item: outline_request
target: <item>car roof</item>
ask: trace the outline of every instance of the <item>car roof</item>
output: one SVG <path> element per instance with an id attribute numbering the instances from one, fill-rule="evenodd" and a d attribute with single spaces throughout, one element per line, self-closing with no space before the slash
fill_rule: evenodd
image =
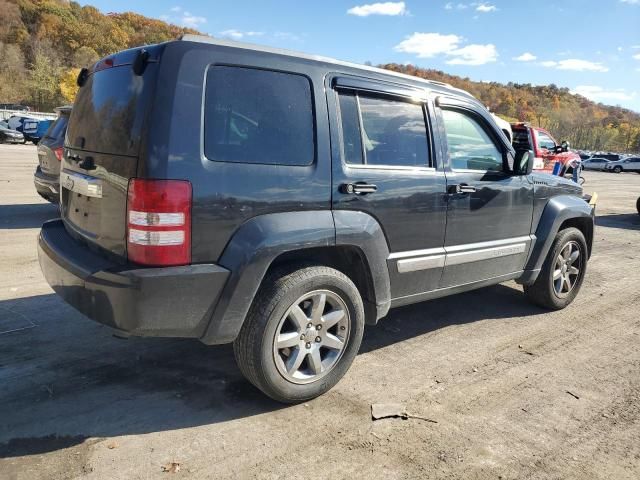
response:
<path id="1" fill-rule="evenodd" d="M 383 75 L 399 77 L 417 83 L 425 84 L 423 86 L 433 89 L 434 87 L 442 92 L 448 92 L 468 97 L 476 102 L 480 103 L 473 95 L 466 91 L 452 86 L 444 82 L 426 79 L 376 67 L 348 62 L 318 55 L 308 54 L 291 50 L 271 47 L 248 43 L 210 37 L 202 35 L 185 34 L 180 37 L 180 41 L 184 41 L 210 44 L 218 46 L 236 48 L 298 58 L 321 63 L 326 63 L 366 71 Z"/>

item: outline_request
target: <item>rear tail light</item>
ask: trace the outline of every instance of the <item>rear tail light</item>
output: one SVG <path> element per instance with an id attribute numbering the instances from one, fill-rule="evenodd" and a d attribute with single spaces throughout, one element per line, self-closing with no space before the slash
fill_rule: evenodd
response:
<path id="1" fill-rule="evenodd" d="M 58 161 L 61 161 L 63 157 L 63 147 L 56 147 L 58 148 L 54 148 L 53 151 Z"/>
<path id="2" fill-rule="evenodd" d="M 191 185 L 189 181 L 175 180 L 131 179 L 128 186 L 127 217 L 127 245 L 128 259 L 133 262 L 151 266 L 166 266 L 185 265 L 191 263 L 191 215 L 192 193 Z"/>

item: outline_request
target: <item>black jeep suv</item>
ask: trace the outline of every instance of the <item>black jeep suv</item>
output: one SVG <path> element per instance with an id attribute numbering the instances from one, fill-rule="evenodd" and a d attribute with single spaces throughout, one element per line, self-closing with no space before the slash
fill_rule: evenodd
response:
<path id="1" fill-rule="evenodd" d="M 60 296 L 90 318 L 129 335 L 193 337 L 207 344 L 233 342 L 238 365 L 249 380 L 268 395 L 282 402 L 299 402 L 326 392 L 345 374 L 359 348 L 365 324 L 376 324 L 391 308 L 515 279 L 533 302 L 555 310 L 565 307 L 575 298 L 583 282 L 593 238 L 593 209 L 581 196 L 581 187 L 561 178 L 532 173 L 532 153 L 515 152 L 486 109 L 470 94 L 445 84 L 318 57 L 189 35 L 178 41 L 124 51 L 104 59 L 79 75 L 80 88 L 69 122 L 61 174 L 61 219 L 44 223 L 39 238 L 39 260 L 46 279 Z"/>

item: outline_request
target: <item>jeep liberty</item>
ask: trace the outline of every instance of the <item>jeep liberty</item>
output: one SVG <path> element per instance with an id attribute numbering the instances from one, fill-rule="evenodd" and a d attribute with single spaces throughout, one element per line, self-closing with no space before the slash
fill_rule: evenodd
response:
<path id="1" fill-rule="evenodd" d="M 127 335 L 195 338 L 207 344 L 233 343 L 236 360 L 245 377 L 270 397 L 282 402 L 302 402 L 328 391 L 345 374 L 359 349 L 365 324 L 373 325 L 396 307 L 512 280 L 523 285 L 526 297 L 545 308 L 562 309 L 574 300 L 583 282 L 594 234 L 594 208 L 584 200 L 580 186 L 562 178 L 532 172 L 533 152 L 514 150 L 485 107 L 470 94 L 445 84 L 324 58 L 188 34 L 175 41 L 120 52 L 103 59 L 77 77 L 80 88 L 69 120 L 60 178 L 61 218 L 43 224 L 38 247 L 41 270 L 56 293 L 86 316 Z"/>

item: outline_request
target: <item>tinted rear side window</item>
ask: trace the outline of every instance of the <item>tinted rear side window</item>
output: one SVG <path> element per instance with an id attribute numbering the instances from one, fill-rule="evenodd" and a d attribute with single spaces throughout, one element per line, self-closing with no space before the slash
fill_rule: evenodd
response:
<path id="1" fill-rule="evenodd" d="M 211 160 L 226 162 L 289 165 L 308 165 L 313 162 L 315 151 L 312 94 L 309 80 L 301 75 L 240 67 L 214 66 L 208 70 L 206 84 L 204 130 L 204 148 L 206 157 Z"/>

